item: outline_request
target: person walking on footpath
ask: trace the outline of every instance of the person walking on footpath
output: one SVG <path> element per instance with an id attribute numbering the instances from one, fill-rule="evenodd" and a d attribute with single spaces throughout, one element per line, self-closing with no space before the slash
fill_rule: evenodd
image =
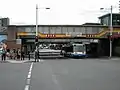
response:
<path id="1" fill-rule="evenodd" d="M 13 49 L 13 59 L 15 60 L 17 56 L 17 52 L 16 49 Z"/>
<path id="2" fill-rule="evenodd" d="M 28 57 L 30 61 L 30 51 L 28 51 Z"/>
<path id="3" fill-rule="evenodd" d="M 2 61 L 5 61 L 6 59 L 6 51 L 3 47 L 2 52 L 2 56 L 1 54 Z"/>
<path id="4" fill-rule="evenodd" d="M 21 52 L 21 60 L 24 60 L 25 56 L 25 54 L 23 50 Z"/>
<path id="5" fill-rule="evenodd" d="M 17 50 L 17 59 L 20 60 L 21 52 L 19 48 Z"/>

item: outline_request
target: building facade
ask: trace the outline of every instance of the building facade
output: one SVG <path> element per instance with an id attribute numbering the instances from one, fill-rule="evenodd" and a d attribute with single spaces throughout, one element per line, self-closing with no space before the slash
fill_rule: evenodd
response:
<path id="1" fill-rule="evenodd" d="M 7 29 L 9 28 L 7 27 L 9 25 L 9 18 L 0 18 L 0 50 L 2 50 L 3 47 L 5 48 L 4 46 L 8 46 L 6 45 L 7 44 L 7 36 L 9 36 L 7 35 Z M 7 48 L 7 47 L 6 48 Z"/>
<path id="2" fill-rule="evenodd" d="M 93 34 L 97 34 L 102 30 L 104 29 L 103 26 L 97 25 L 38 25 L 38 29 L 39 41 L 41 43 L 60 43 L 77 42 L 89 42 L 93 40 L 94 39 L 89 39 L 88 37 L 88 39 L 85 37 L 75 39 L 75 37 L 83 35 Z M 36 34 L 35 29 L 35 25 L 9 25 L 7 31 L 7 40 L 8 48 L 23 48 L 27 51 L 28 50 L 34 50 L 35 46 L 35 36 Z M 21 39 L 21 44 L 17 44 L 16 41 L 17 39 Z"/>
<path id="3" fill-rule="evenodd" d="M 109 31 L 110 19 L 110 14 L 107 14 L 100 17 L 99 18 L 101 21 L 101 23 L 86 23 L 82 25 L 38 25 L 38 32 L 39 42 L 42 43 L 60 43 L 77 42 L 90 42 L 94 41 L 94 39 L 100 40 L 101 39 L 105 39 L 109 38 L 106 36 L 109 35 L 110 29 Z M 12 49 L 18 49 L 16 48 L 24 49 L 26 53 L 29 49 L 29 51 L 34 51 L 35 45 L 36 27 L 35 25 L 9 25 L 9 19 L 7 18 L 3 18 L 5 19 L 0 19 L 0 35 L 3 35 L 1 37 L 7 38 L 7 42 L 6 42 L 8 46 L 7 48 Z M 119 34 L 120 32 L 120 14 L 113 14 L 113 22 L 112 20 L 113 26 L 113 33 L 115 34 Z M 18 45 L 17 41 L 21 40 L 19 44 Z M 102 44 L 103 46 L 105 45 L 103 44 Z"/>
<path id="4" fill-rule="evenodd" d="M 109 13 L 105 15 L 104 15 L 100 17 L 99 16 L 100 22 L 101 24 L 105 26 L 110 26 L 110 21 L 111 23 L 110 19 L 111 21 L 110 17 L 111 19 L 111 14 Z M 120 13 L 113 13 L 112 16 L 112 24 L 113 26 L 118 25 L 120 25 Z"/>

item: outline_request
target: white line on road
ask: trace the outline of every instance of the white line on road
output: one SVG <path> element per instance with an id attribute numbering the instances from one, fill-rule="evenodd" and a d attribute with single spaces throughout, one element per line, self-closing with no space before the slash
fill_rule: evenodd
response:
<path id="1" fill-rule="evenodd" d="M 31 63 L 31 66 L 30 66 L 27 78 L 27 80 L 24 90 L 29 90 L 31 78 L 32 69 L 33 67 L 33 63 Z"/>
<path id="2" fill-rule="evenodd" d="M 31 72 L 33 65 L 33 64 L 32 62 L 29 70 Z"/>
<path id="3" fill-rule="evenodd" d="M 31 75 L 31 71 L 29 71 L 28 75 Z"/>
<path id="4" fill-rule="evenodd" d="M 27 85 L 31 84 L 30 83 L 30 80 L 32 79 L 27 79 Z"/>
<path id="5" fill-rule="evenodd" d="M 29 85 L 26 85 L 24 90 L 29 90 Z"/>
<path id="6" fill-rule="evenodd" d="M 30 68 L 29 71 L 30 73 L 32 70 L 32 68 Z"/>
<path id="7" fill-rule="evenodd" d="M 29 73 L 27 79 L 30 79 L 31 77 L 31 73 L 29 76 Z"/>

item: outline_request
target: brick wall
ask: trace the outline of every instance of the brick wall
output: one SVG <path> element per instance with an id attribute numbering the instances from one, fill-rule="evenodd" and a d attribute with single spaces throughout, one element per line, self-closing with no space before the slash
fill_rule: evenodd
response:
<path id="1" fill-rule="evenodd" d="M 21 45 L 20 44 L 16 44 L 16 42 L 14 41 L 7 41 L 8 48 L 10 49 L 17 48 L 21 48 Z"/>

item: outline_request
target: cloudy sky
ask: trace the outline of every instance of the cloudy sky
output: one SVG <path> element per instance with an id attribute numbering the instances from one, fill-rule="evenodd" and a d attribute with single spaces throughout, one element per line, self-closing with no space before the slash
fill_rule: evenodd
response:
<path id="1" fill-rule="evenodd" d="M 35 24 L 35 16 L 36 4 L 38 4 L 39 8 L 39 15 L 38 23 L 41 24 L 49 25 L 53 24 L 58 25 L 56 24 L 69 25 L 79 25 L 88 22 L 99 22 L 98 17 L 104 14 L 109 12 L 111 10 L 107 10 L 107 8 L 111 8 L 110 7 L 112 4 L 114 8 L 113 12 L 119 12 L 118 5 L 119 7 L 119 0 L 0 0 L 0 17 L 9 17 L 10 19 L 10 24 Z M 106 8 L 106 9 L 106 10 L 100 11 L 100 8 L 102 7 Z M 43 8 L 48 7 L 52 8 L 50 10 L 46 10 Z"/>

